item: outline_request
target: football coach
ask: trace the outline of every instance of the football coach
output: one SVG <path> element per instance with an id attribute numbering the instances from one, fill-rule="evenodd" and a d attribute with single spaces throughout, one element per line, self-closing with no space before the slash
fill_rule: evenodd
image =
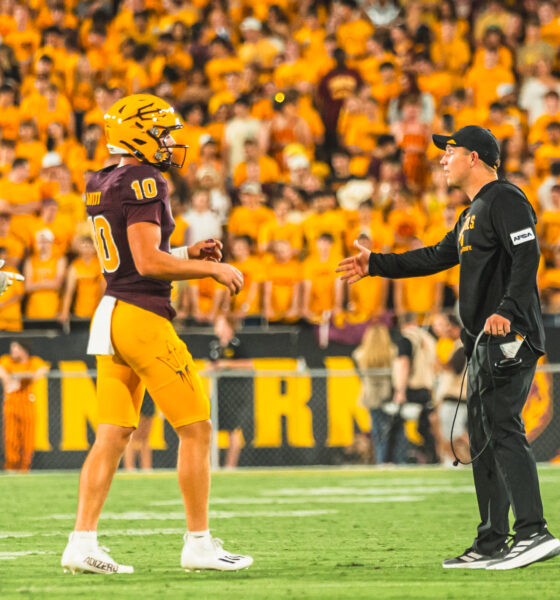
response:
<path id="1" fill-rule="evenodd" d="M 473 125 L 460 129 L 451 136 L 433 135 L 434 144 L 446 152 L 441 160 L 448 185 L 462 189 L 470 198 L 470 205 L 460 216 L 454 228 L 436 245 L 398 254 L 373 253 L 355 242 L 359 255 L 342 260 L 337 270 L 351 284 L 367 275 L 397 278 L 429 275 L 460 264 L 459 309 L 464 328 L 462 336 L 469 362 L 467 381 L 468 425 L 475 487 L 480 515 L 480 522 L 473 544 L 462 555 L 443 561 L 443 568 L 469 568 L 503 570 L 519 568 L 560 554 L 560 541 L 549 533 L 544 517 L 535 460 L 525 434 L 521 413 L 529 392 L 539 356 L 544 354 L 544 330 L 536 281 L 540 252 L 535 230 L 536 216 L 524 193 L 509 181 L 498 179 L 499 143 L 489 130 Z M 515 517 L 513 543 L 508 546 L 510 505 Z"/>

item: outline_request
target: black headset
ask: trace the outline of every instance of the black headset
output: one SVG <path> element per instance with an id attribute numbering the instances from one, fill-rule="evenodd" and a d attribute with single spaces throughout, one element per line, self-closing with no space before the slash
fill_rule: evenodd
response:
<path id="1" fill-rule="evenodd" d="M 453 466 L 458 466 L 459 464 L 468 465 L 474 463 L 484 452 L 490 444 L 494 430 L 494 421 L 492 424 L 490 432 L 486 434 L 487 438 L 482 448 L 470 461 L 464 462 L 457 455 L 454 448 L 453 439 L 453 431 L 463 393 L 464 382 L 470 365 L 473 360 L 478 361 L 476 354 L 482 342 L 482 338 L 485 334 L 484 329 L 476 336 L 471 357 L 466 366 L 462 377 L 459 397 L 457 403 L 452 423 L 450 435 L 450 445 L 454 457 Z M 493 404 L 492 413 L 494 413 L 495 403 L 496 398 L 495 389 L 494 371 L 506 374 L 515 370 L 523 363 L 523 359 L 517 356 L 513 357 L 508 357 L 497 360 L 492 364 L 489 350 L 487 352 L 487 362 L 492 382 L 493 393 L 492 400 Z M 525 341 L 526 337 L 514 328 L 510 328 L 510 331 L 520 336 Z M 477 385 L 476 393 L 478 393 L 482 413 L 484 409 L 480 392 Z M 485 343 L 488 347 L 492 335 L 490 333 L 488 339 Z M 483 430 L 485 424 L 482 420 Z"/>

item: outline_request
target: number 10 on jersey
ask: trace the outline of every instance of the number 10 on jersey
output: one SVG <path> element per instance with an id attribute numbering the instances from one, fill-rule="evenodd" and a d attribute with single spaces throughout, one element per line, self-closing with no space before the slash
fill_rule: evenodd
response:
<path id="1" fill-rule="evenodd" d="M 120 264 L 120 258 L 117 246 L 114 240 L 110 223 L 107 220 L 103 215 L 97 215 L 89 218 L 93 230 L 96 249 L 103 271 L 111 273 L 116 271 Z"/>

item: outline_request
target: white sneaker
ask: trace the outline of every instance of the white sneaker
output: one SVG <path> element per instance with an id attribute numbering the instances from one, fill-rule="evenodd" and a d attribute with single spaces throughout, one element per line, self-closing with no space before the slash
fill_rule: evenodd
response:
<path id="1" fill-rule="evenodd" d="M 103 574 L 124 573 L 129 574 L 134 572 L 134 568 L 130 566 L 118 564 L 109 556 L 107 548 L 102 548 L 95 542 L 90 544 L 73 540 L 74 535 L 72 532 L 69 537 L 69 541 L 64 551 L 61 561 L 61 565 L 65 572 L 78 573 L 96 573 Z"/>
<path id="2" fill-rule="evenodd" d="M 195 538 L 187 533 L 184 537 L 185 544 L 182 551 L 181 560 L 181 564 L 182 568 L 188 571 L 209 569 L 216 570 L 237 570 L 248 568 L 253 562 L 253 558 L 249 556 L 237 555 L 230 554 L 223 549 L 223 544 L 222 540 L 208 536 L 200 538 Z"/>

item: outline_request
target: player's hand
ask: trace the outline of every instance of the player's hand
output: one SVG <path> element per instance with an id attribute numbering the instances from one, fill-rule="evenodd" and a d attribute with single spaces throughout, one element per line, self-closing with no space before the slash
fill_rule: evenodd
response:
<path id="1" fill-rule="evenodd" d="M 222 257 L 222 251 L 223 245 L 221 241 L 216 239 L 206 239 L 208 240 L 201 241 L 188 248 L 189 259 L 195 259 L 210 260 L 218 263 Z"/>
<path id="2" fill-rule="evenodd" d="M 510 328 L 511 322 L 506 318 L 498 314 L 492 314 L 486 321 L 484 327 L 484 333 L 489 334 L 493 336 L 499 336 L 503 337 L 510 332 Z"/>
<path id="3" fill-rule="evenodd" d="M 362 278 L 368 275 L 369 259 L 371 251 L 361 245 L 356 241 L 354 241 L 354 247 L 359 250 L 359 254 L 355 256 L 344 259 L 340 262 L 336 271 L 338 273 L 343 273 L 340 278 L 350 284 L 357 282 Z"/>
<path id="4" fill-rule="evenodd" d="M 20 274 L 4 271 L 0 272 L 0 294 L 2 294 L 15 280 L 20 281 L 24 281 L 24 277 Z M 4 264 L 5 260 L 0 260 L 0 269 Z"/>
<path id="5" fill-rule="evenodd" d="M 229 290 L 232 295 L 235 295 L 242 289 L 244 282 L 242 273 L 236 268 L 226 263 L 216 263 L 213 278 L 219 283 L 225 286 Z"/>

